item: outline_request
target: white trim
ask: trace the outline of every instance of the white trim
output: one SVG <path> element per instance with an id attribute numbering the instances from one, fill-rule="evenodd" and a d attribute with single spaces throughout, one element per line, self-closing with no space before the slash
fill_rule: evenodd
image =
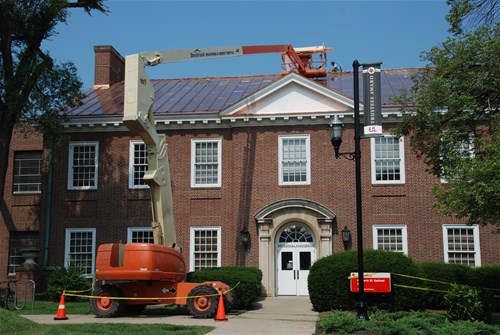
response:
<path id="1" fill-rule="evenodd" d="M 151 232 L 153 231 L 151 227 L 127 227 L 127 243 L 132 243 L 132 236 L 134 232 Z"/>
<path id="2" fill-rule="evenodd" d="M 374 138 L 370 138 L 371 175 L 371 180 L 372 184 L 405 184 L 405 161 L 404 142 L 404 138 L 402 137 L 399 138 L 399 156 L 400 180 L 376 180 L 376 167 L 375 160 L 376 156 L 376 151 L 375 140 L 386 137 L 387 138 L 398 138 L 393 135 L 384 134 L 386 135 L 376 137 Z"/>
<path id="3" fill-rule="evenodd" d="M 206 138 L 204 139 L 192 139 L 191 142 L 191 188 L 213 188 L 222 186 L 222 138 Z M 195 173 L 196 148 L 197 143 L 217 143 L 217 183 L 205 184 L 196 184 Z"/>
<path id="4" fill-rule="evenodd" d="M 128 171 L 129 175 L 129 183 L 128 185 L 129 189 L 146 189 L 150 187 L 147 184 L 143 185 L 135 185 L 134 182 L 134 170 L 135 150 L 135 146 L 138 145 L 145 145 L 145 143 L 141 140 L 131 140 L 129 143 L 129 167 Z M 146 147 L 146 151 L 147 153 L 147 149 Z"/>
<path id="5" fill-rule="evenodd" d="M 96 228 L 66 228 L 65 239 L 64 265 L 67 269 L 69 267 L 70 263 L 69 255 L 70 251 L 70 247 L 71 235 L 72 233 L 83 232 L 92 232 L 92 250 L 91 263 L 92 261 L 91 270 L 91 274 L 83 275 L 86 277 L 91 277 L 95 272 L 95 267 L 96 245 Z"/>
<path id="6" fill-rule="evenodd" d="M 99 154 L 99 141 L 75 141 L 69 143 L 68 158 L 68 190 L 93 190 L 97 189 L 98 185 L 98 176 Z M 94 186 L 73 186 L 73 176 L 74 178 L 73 169 L 74 164 L 73 155 L 75 146 L 84 146 L 95 147 L 95 153 L 94 172 L 95 174 L 94 179 L 95 181 Z"/>
<path id="7" fill-rule="evenodd" d="M 280 186 L 297 185 L 311 185 L 311 159 L 310 138 L 310 134 L 304 135 L 280 135 L 278 138 L 278 170 L 279 184 Z M 287 182 L 283 181 L 283 139 L 305 139 L 306 153 L 306 180 L 298 182 Z"/>
<path id="8" fill-rule="evenodd" d="M 378 229 L 401 229 L 402 241 L 402 253 L 406 255 L 408 255 L 408 244 L 407 229 L 407 225 L 381 224 L 377 224 L 379 225 L 374 225 L 372 226 L 373 248 L 374 250 L 378 250 Z M 399 251 L 394 251 L 397 252 L 401 252 Z"/>
<path id="9" fill-rule="evenodd" d="M 221 267 L 221 256 L 222 252 L 221 248 L 222 242 L 221 244 L 222 239 L 221 230 L 222 230 L 221 226 L 198 226 L 194 227 L 190 227 L 190 238 L 189 261 L 190 259 L 189 266 L 190 271 L 194 271 L 194 261 L 195 231 L 217 231 L 217 267 Z"/>
<path id="10" fill-rule="evenodd" d="M 479 232 L 479 225 L 458 225 L 446 224 L 442 226 L 443 241 L 444 257 L 444 263 L 449 263 L 449 257 L 448 236 L 447 229 L 473 229 L 474 245 L 474 251 L 475 267 L 481 266 L 481 258 Z"/>

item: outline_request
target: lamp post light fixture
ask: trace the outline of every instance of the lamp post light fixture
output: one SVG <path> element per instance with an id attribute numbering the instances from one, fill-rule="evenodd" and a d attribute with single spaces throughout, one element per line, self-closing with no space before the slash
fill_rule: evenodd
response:
<path id="1" fill-rule="evenodd" d="M 241 242 L 242 240 L 243 245 L 245 250 L 248 250 L 248 247 L 250 239 L 250 233 L 247 228 L 246 225 L 240 232 Z"/>
<path id="2" fill-rule="evenodd" d="M 340 148 L 344 126 L 336 114 L 329 125 L 331 140 L 334 150 L 336 159 L 343 157 L 355 161 L 356 204 L 357 230 L 357 252 L 358 274 L 359 286 L 357 318 L 361 320 L 369 320 L 368 315 L 367 306 L 364 297 L 364 275 L 363 252 L 362 210 L 361 177 L 361 158 L 360 141 L 361 137 L 360 130 L 359 93 L 359 82 L 358 71 L 360 64 L 356 59 L 353 63 L 354 101 L 354 130 L 355 148 L 354 152 L 341 153 Z"/>
<path id="3" fill-rule="evenodd" d="M 348 250 L 350 242 L 351 242 L 351 233 L 349 229 L 348 229 L 346 225 L 345 228 L 341 231 L 343 244 L 344 244 L 344 250 Z"/>

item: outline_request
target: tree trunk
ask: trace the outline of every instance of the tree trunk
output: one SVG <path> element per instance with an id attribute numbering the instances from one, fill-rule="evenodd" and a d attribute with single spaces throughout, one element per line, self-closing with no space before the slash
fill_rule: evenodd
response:
<path id="1" fill-rule="evenodd" d="M 3 105 L 0 111 L 0 210 L 3 210 L 4 203 L 4 196 L 6 177 L 8 167 L 10 147 L 11 140 L 13 132 L 14 124 L 11 119 L 11 112 L 9 111 L 7 106 Z"/>

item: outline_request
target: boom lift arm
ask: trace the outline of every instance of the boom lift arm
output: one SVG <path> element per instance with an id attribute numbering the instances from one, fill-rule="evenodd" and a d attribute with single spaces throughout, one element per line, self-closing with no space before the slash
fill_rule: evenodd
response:
<path id="1" fill-rule="evenodd" d="M 157 134 L 152 108 L 154 100 L 154 88 L 147 76 L 145 70 L 146 66 L 153 66 L 164 63 L 182 61 L 241 56 L 247 54 L 274 53 L 280 53 L 288 69 L 309 77 L 326 76 L 326 50 L 333 50 L 322 46 L 318 47 L 302 48 L 296 50 L 290 45 L 264 45 L 262 46 L 238 46 L 158 51 L 146 52 L 127 56 L 125 62 L 124 116 L 123 121 L 130 131 L 138 133 L 145 143 L 147 150 L 148 169 L 144 175 L 144 179 L 151 189 L 152 222 L 154 243 L 162 245 L 175 246 L 176 242 L 176 231 L 174 222 L 172 194 L 168 158 L 168 151 L 164 134 Z M 312 67 L 311 58 L 314 53 L 321 53 L 325 56 L 319 69 Z"/>

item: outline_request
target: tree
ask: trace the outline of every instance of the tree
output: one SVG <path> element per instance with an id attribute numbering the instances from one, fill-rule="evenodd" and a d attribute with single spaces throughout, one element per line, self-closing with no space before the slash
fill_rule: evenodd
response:
<path id="1" fill-rule="evenodd" d="M 448 0 L 447 2 L 451 7 L 449 13 L 446 17 L 447 20 L 450 24 L 450 32 L 456 35 L 462 34 L 466 31 L 482 26 L 487 26 L 495 24 L 499 20 L 500 14 L 500 5 L 499 0 Z"/>
<path id="2" fill-rule="evenodd" d="M 480 26 L 468 33 L 456 32 L 439 46 L 423 53 L 422 58 L 430 63 L 413 78 L 414 86 L 411 91 L 403 93 L 397 100 L 405 103 L 403 123 L 398 128 L 399 135 L 409 135 L 412 149 L 425 161 L 431 172 L 446 182 L 433 186 L 433 192 L 437 199 L 436 206 L 440 213 L 467 219 L 470 224 L 495 225 L 500 226 L 500 142 L 498 136 L 500 117 L 498 111 L 500 103 L 500 80 L 498 63 L 500 65 L 500 33 L 497 20 L 494 24 Z M 474 20 L 473 14 L 481 16 L 482 11 L 473 12 L 469 10 L 462 13 L 467 14 L 467 20 Z M 461 27 L 464 17 L 459 21 L 456 15 L 451 28 Z M 482 2 L 461 0 L 448 2 L 467 4 Z M 453 7 L 450 11 L 454 16 L 459 10 Z M 482 22 L 476 17 L 473 22 Z M 481 1 L 492 3 L 497 1 Z"/>
<path id="3" fill-rule="evenodd" d="M 66 23 L 68 18 L 70 8 L 81 8 L 90 14 L 94 10 L 106 13 L 107 9 L 103 4 L 104 0 L 83 0 L 77 1 L 55 0 L 0 0 L 0 184 L 0 209 L 3 205 L 3 200 L 10 145 L 13 132 L 16 125 L 23 121 L 36 119 L 35 125 L 43 132 L 56 128 L 65 108 L 75 106 L 82 99 L 81 90 L 82 84 L 77 76 L 75 66 L 70 62 L 58 64 L 51 58 L 49 53 L 40 49 L 43 41 L 56 35 L 55 28 L 57 24 Z"/>

